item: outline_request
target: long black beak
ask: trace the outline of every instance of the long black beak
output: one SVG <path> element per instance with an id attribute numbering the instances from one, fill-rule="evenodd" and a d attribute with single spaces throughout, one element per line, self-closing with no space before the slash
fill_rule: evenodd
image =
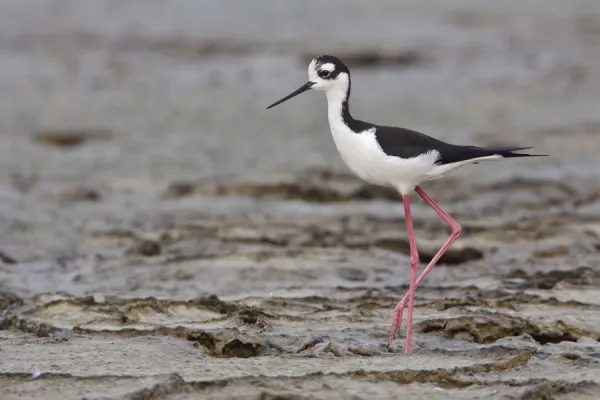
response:
<path id="1" fill-rule="evenodd" d="M 267 107 L 267 109 L 269 109 L 286 101 L 310 89 L 315 83 L 309 81 L 302 86 L 298 89 L 290 94 L 279 100 Z"/>

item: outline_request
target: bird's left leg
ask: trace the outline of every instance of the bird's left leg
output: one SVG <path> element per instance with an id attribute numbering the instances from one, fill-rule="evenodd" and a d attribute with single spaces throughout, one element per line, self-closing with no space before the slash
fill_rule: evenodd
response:
<path id="1" fill-rule="evenodd" d="M 441 216 L 444 220 L 451 228 L 451 234 L 446 242 L 431 260 L 427 266 L 419 276 L 416 281 L 416 286 L 420 285 L 430 271 L 437 263 L 441 257 L 456 240 L 462 231 L 462 227 L 435 202 L 426 194 L 420 186 L 416 186 L 415 191 L 437 214 Z M 403 311 L 407 301 L 410 301 L 411 292 L 409 288 L 409 291 L 398 303 L 395 308 L 395 316 L 389 338 L 389 345 L 395 337 L 401 323 L 403 314 Z M 409 328 L 407 324 L 407 336 Z M 411 309 L 409 305 L 409 313 Z"/>
<path id="2" fill-rule="evenodd" d="M 408 194 L 404 194 L 402 197 L 404 206 L 405 216 L 410 252 L 411 276 L 409 290 L 407 294 L 408 302 L 408 306 L 407 325 L 405 343 L 405 353 L 410 355 L 412 348 L 412 324 L 414 304 L 414 297 L 417 284 L 417 277 L 419 262 L 419 257 L 414 234 L 409 199 Z"/>

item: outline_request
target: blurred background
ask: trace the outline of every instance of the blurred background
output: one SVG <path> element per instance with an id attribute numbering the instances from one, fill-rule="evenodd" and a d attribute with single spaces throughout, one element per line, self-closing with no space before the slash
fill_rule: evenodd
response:
<path id="1" fill-rule="evenodd" d="M 329 132 L 324 93 L 310 92 L 267 112 L 264 108 L 306 82 L 309 60 L 320 54 L 336 55 L 349 65 L 353 78 L 351 109 L 357 119 L 414 129 L 454 143 L 496 146 L 531 146 L 550 157 L 482 164 L 457 170 L 447 181 L 427 183 L 424 188 L 467 228 L 455 251 L 431 276 L 430 284 L 510 289 L 511 279 L 541 279 L 561 268 L 578 272 L 550 282 L 600 282 L 597 259 L 600 246 L 600 157 L 600 0 L 411 0 L 407 1 L 313 0 L 0 0 L 0 315 L 62 299 L 71 299 L 70 312 L 28 310 L 30 324 L 44 323 L 69 331 L 76 325 L 100 330 L 87 316 L 89 303 L 78 303 L 83 296 L 133 298 L 155 297 L 172 302 L 213 294 L 242 307 L 244 297 L 259 296 L 252 305 L 276 316 L 267 299 L 295 296 L 312 308 L 311 295 L 335 298 L 342 303 L 364 289 L 382 290 L 381 307 L 338 341 L 384 342 L 393 306 L 408 280 L 407 247 L 400 205 L 395 194 L 357 182 L 342 163 Z M 414 212 L 425 259 L 446 239 L 446 226 L 417 200 Z M 164 326 L 213 321 L 205 314 L 178 314 L 162 302 L 151 318 L 139 310 L 129 319 Z M 330 316 L 331 326 L 318 319 L 300 322 L 282 336 L 300 341 L 307 330 L 319 326 L 335 338 L 345 317 Z M 564 300 L 591 301 L 599 292 L 561 291 Z M 122 327 L 121 316 L 96 314 L 110 330 Z M 429 298 L 461 298 L 464 292 L 433 292 Z M 574 315 L 567 311 L 548 315 L 550 324 Z M 10 371 L 19 371 L 23 354 L 16 353 Z M 600 324 L 582 310 L 579 323 Z M 9 328 L 19 325 L 6 317 L 0 327 Z M 225 326 L 239 324 L 234 311 L 230 320 Z M 57 361 L 48 357 L 47 370 Z"/>
<path id="2" fill-rule="evenodd" d="M 352 112 L 359 119 L 420 130 L 437 138 L 462 144 L 535 146 L 537 152 L 552 154 L 549 158 L 465 168 L 455 172 L 455 176 L 488 183 L 516 176 L 557 180 L 594 178 L 598 169 L 600 67 L 600 7 L 596 0 L 551 1 L 545 0 L 480 2 L 476 0 L 382 1 L 371 3 L 341 0 L 256 1 L 156 0 L 45 0 L 32 7 L 31 2 L 4 0 L 0 1 L 0 136 L 1 215 L 7 229 L 16 215 L 50 223 L 68 235 L 82 218 L 59 220 L 61 208 L 40 199 L 51 196 L 73 200 L 97 200 L 103 196 L 117 215 L 155 207 L 152 201 L 169 184 L 223 176 L 254 178 L 283 171 L 297 172 L 314 167 L 346 172 L 329 135 L 324 95 L 311 92 L 268 112 L 264 107 L 305 82 L 307 66 L 313 56 L 325 53 L 339 56 L 351 67 L 353 82 Z"/>
<path id="3" fill-rule="evenodd" d="M 582 153 L 568 136 L 547 133 L 597 123 L 599 29 L 597 1 L 501 0 L 483 3 L 473 0 L 410 2 L 380 1 L 370 4 L 359 1 L 233 1 L 176 0 L 170 1 L 46 0 L 33 7 L 30 2 L 3 0 L 0 4 L 1 31 L 2 149 L 0 169 L 6 174 L 34 174 L 45 180 L 70 180 L 162 183 L 175 177 L 194 178 L 228 174 L 259 174 L 280 169 L 293 170 L 315 165 L 341 167 L 328 131 L 323 94 L 309 93 L 276 110 L 266 112 L 264 107 L 304 82 L 309 60 L 322 53 L 337 55 L 349 64 L 353 73 L 353 113 L 359 118 L 422 130 L 434 136 L 461 143 L 534 145 L 544 152 L 560 148 L 568 155 L 578 154 L 568 163 L 560 162 L 561 155 L 530 165 L 535 173 L 555 177 L 584 170 L 594 158 Z M 84 139 L 65 152 L 47 134 L 74 130 L 99 140 Z M 477 169 L 481 170 L 512 168 L 508 164 Z"/>

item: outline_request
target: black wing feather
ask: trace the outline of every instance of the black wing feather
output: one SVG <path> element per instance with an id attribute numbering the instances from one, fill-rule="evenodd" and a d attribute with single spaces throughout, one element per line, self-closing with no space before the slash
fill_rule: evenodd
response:
<path id="1" fill-rule="evenodd" d="M 436 164 L 440 165 L 459 162 L 481 157 L 496 155 L 500 155 L 504 157 L 525 157 L 534 155 L 513 153 L 513 152 L 528 149 L 532 147 L 514 147 L 488 148 L 473 146 L 469 146 L 453 145 L 431 137 L 416 131 L 404 128 L 381 126 L 374 126 L 376 138 L 383 151 L 388 155 L 404 158 L 413 158 L 432 150 L 436 150 L 440 153 L 440 157 Z"/>

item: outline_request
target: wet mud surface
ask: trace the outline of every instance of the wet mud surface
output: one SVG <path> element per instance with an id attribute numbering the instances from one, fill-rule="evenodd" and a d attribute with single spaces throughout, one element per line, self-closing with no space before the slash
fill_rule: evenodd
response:
<path id="1" fill-rule="evenodd" d="M 402 6 L 383 1 L 381 9 L 352 6 L 343 18 L 326 19 L 340 31 L 314 36 L 304 31 L 341 4 L 310 2 L 319 11 L 305 12 L 303 25 L 297 22 L 298 9 L 274 8 L 262 0 L 252 4 L 264 12 L 239 24 L 236 41 L 223 32 L 224 21 L 237 16 L 217 6 L 181 1 L 170 23 L 154 17 L 164 15 L 166 4 L 132 1 L 127 9 L 109 2 L 59 1 L 36 14 L 16 1 L 0 1 L 0 16 L 8 33 L 0 38 L 0 53 L 11 62 L 0 70 L 0 82 L 11 102 L 0 103 L 0 133 L 3 143 L 0 165 L 0 399 L 258 399 L 262 400 L 363 399 L 595 399 L 600 388 L 600 210 L 598 94 L 600 90 L 600 9 L 595 1 L 552 2 L 554 8 L 506 0 L 497 9 L 467 0 Z M 268 115 L 261 109 L 305 78 L 305 62 L 312 52 L 333 48 L 356 69 L 356 110 L 366 118 L 420 129 L 446 140 L 487 145 L 531 144 L 551 157 L 477 165 L 423 186 L 463 227 L 463 234 L 417 291 L 413 356 L 403 355 L 404 325 L 391 347 L 386 344 L 395 305 L 408 288 L 409 248 L 398 194 L 360 182 L 343 168 L 328 134 L 323 102 L 308 97 Z M 446 239 L 450 229 L 414 195 L 414 226 L 423 267 Z M 406 30 L 393 36 L 378 28 L 391 12 L 402 16 Z M 287 21 L 280 40 L 264 32 L 264 22 Z M 373 26 L 371 39 L 356 36 L 357 29 L 344 30 L 348 21 Z M 116 33 L 101 24 L 99 14 L 110 20 Z M 386 46 L 373 45 L 384 36 Z"/>
<path id="2" fill-rule="evenodd" d="M 479 187 L 475 199 L 459 199 L 450 206 L 464 226 L 464 235 L 418 291 L 415 317 L 416 351 L 410 358 L 403 354 L 403 334 L 388 348 L 386 341 L 395 303 L 407 289 L 408 249 L 398 202 L 390 201 L 388 192 L 363 187 L 362 183 L 343 173 L 328 173 L 327 183 L 321 183 L 323 170 L 307 170 L 291 179 L 272 176 L 268 185 L 261 181 L 212 180 L 197 183 L 185 199 L 204 201 L 207 191 L 224 190 L 239 206 L 223 214 L 199 212 L 181 205 L 164 213 L 156 212 L 139 222 L 109 224 L 80 233 L 78 252 L 55 259 L 21 260 L 7 256 L 2 269 L 0 340 L 3 370 L 0 382 L 8 398 L 28 398 L 46 393 L 67 397 L 147 399 L 227 398 L 288 399 L 339 398 L 394 398 L 400 390 L 411 398 L 588 398 L 600 388 L 600 273 L 598 269 L 600 217 L 580 215 L 586 192 L 549 181 L 505 181 L 500 187 L 515 194 L 483 214 L 468 203 L 499 191 L 497 185 Z M 427 260 L 449 233 L 442 221 L 427 213 L 424 205 L 415 201 L 415 227 L 423 260 Z M 450 204 L 448 197 L 460 197 L 460 189 L 449 196 L 447 182 L 429 184 L 431 194 Z M 548 193 L 523 208 L 519 194 Z"/>

